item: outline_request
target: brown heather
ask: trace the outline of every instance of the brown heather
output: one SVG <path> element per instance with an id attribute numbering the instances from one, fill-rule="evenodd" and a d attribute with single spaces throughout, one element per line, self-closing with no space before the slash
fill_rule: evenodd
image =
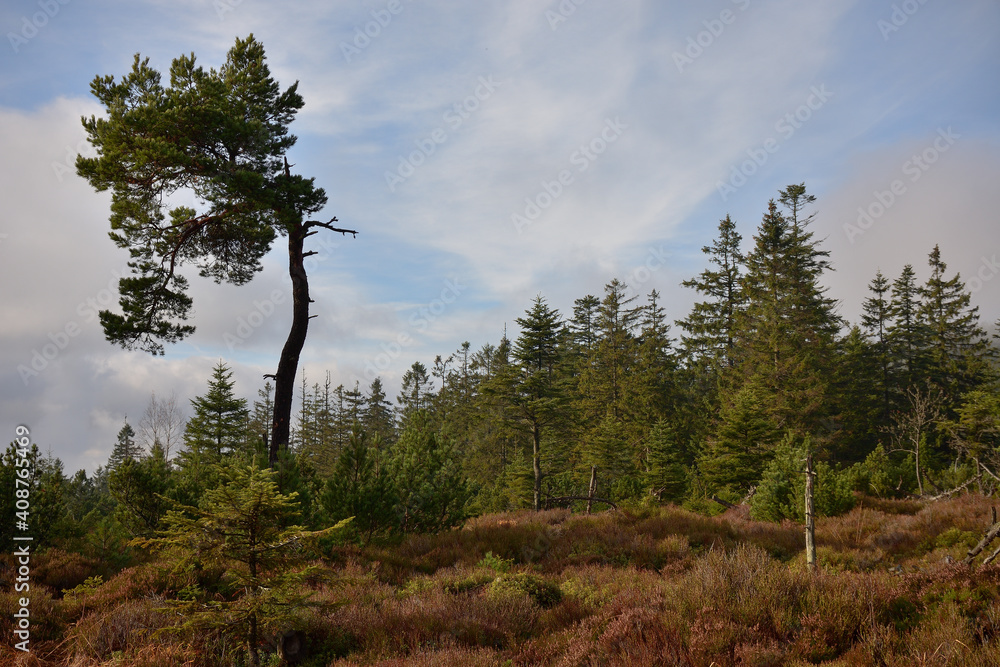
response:
<path id="1" fill-rule="evenodd" d="M 331 603 L 323 610 L 306 611 L 301 624 L 312 650 L 304 665 L 534 666 L 575 667 L 656 665 L 699 666 L 826 665 L 830 667 L 993 666 L 1000 664 L 1000 567 L 970 568 L 957 564 L 988 525 L 992 501 L 975 494 L 929 504 L 863 498 L 851 513 L 817 523 L 820 570 L 811 575 L 804 566 L 801 526 L 755 522 L 741 508 L 711 519 L 675 507 L 643 508 L 580 517 L 565 510 L 509 513 L 475 518 L 462 528 L 437 535 L 411 536 L 389 546 L 339 548 L 318 564 L 331 575 L 310 581 L 315 601 Z M 224 645 L 219 638 L 162 632 L 173 622 L 165 602 L 193 580 L 178 581 L 152 563 L 125 569 L 102 584 L 93 580 L 66 596 L 58 586 L 78 586 L 97 572 L 92 562 L 57 551 L 39 559 L 41 575 L 32 590 L 32 656 L 12 652 L 10 619 L 16 604 L 6 560 L 0 610 L 4 645 L 0 665 L 99 667 L 203 667 L 239 664 L 240 647 Z"/>

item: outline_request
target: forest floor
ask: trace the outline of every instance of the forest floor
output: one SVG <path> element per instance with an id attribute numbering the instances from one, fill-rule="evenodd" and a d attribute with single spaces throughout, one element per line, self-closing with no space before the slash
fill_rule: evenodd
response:
<path id="1" fill-rule="evenodd" d="M 629 665 L 825 665 L 829 666 L 1000 665 L 1000 566 L 960 563 L 989 527 L 995 499 L 971 494 L 931 503 L 865 498 L 847 515 L 817 520 L 818 570 L 810 574 L 805 565 L 803 526 L 752 521 L 743 506 L 712 518 L 671 506 L 608 511 L 588 516 L 564 510 L 495 514 L 472 519 L 461 528 L 435 535 L 410 536 L 379 546 L 338 546 L 317 563 L 324 574 L 307 583 L 315 601 L 331 604 L 305 612 L 299 625 L 309 652 L 302 665 L 550 666 Z M 210 638 L 152 633 L 173 623 L 163 601 L 176 593 L 155 561 L 128 568 L 100 583 L 63 595 L 91 574 L 84 558 L 54 550 L 34 563 L 32 605 L 32 655 L 12 650 L 10 624 L 17 598 L 5 581 L 0 597 L 0 664 L 79 667 L 240 665 L 242 650 Z M 263 664 L 280 664 L 273 653 L 265 653 Z"/>

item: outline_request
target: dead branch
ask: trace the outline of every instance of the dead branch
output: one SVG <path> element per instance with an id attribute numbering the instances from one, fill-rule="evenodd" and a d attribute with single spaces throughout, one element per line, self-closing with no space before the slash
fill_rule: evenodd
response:
<path id="1" fill-rule="evenodd" d="M 713 501 L 728 509 L 736 509 L 738 506 L 721 499 L 714 495 L 709 498 Z"/>
<path id="2" fill-rule="evenodd" d="M 971 478 L 960 486 L 931 497 L 930 497 L 924 499 L 932 502 L 947 498 L 967 488 L 969 485 L 982 479 L 982 475 L 978 475 L 972 478 Z"/>
<path id="3" fill-rule="evenodd" d="M 981 553 L 1000 533 L 1000 524 L 996 520 L 995 510 L 994 509 L 993 522 L 987 532 L 977 545 L 968 551 L 965 559 L 961 562 L 965 565 L 970 565 L 975 557 Z M 995 553 L 988 558 L 983 564 L 984 565 L 988 562 L 992 561 L 1000 551 L 1000 548 Z"/>

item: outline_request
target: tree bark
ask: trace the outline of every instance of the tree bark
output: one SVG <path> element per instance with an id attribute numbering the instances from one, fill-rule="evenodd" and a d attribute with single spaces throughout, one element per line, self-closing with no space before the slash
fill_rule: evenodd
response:
<path id="1" fill-rule="evenodd" d="M 281 353 L 277 370 L 274 377 L 275 383 L 275 391 L 272 435 L 269 450 L 269 468 L 276 469 L 279 451 L 288 447 L 290 432 L 290 422 L 294 393 L 295 378 L 301 353 L 306 339 L 309 319 L 309 299 L 308 281 L 304 265 L 303 245 L 307 232 L 307 227 L 301 223 L 290 230 L 288 236 L 289 272 L 292 284 L 293 318 L 291 328 Z"/>
<path id="2" fill-rule="evenodd" d="M 592 466 L 591 476 L 588 494 L 587 515 L 590 515 L 592 510 L 592 505 L 597 484 L 596 477 L 597 475 L 596 470 L 596 466 Z"/>
<path id="3" fill-rule="evenodd" d="M 815 571 L 816 563 L 815 530 L 814 503 L 814 475 L 812 461 L 812 456 L 810 453 L 807 458 L 806 465 L 805 500 L 805 527 L 806 549 L 806 558 L 807 566 L 810 571 Z"/>

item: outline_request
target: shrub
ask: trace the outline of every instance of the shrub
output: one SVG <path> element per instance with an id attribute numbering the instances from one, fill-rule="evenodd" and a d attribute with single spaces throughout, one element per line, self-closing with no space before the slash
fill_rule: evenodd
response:
<path id="1" fill-rule="evenodd" d="M 501 597 L 513 594 L 526 594 L 537 604 L 543 608 L 550 608 L 562 601 L 562 592 L 557 584 L 552 583 L 537 575 L 526 573 L 521 573 L 510 575 L 504 575 L 495 579 L 488 590 L 490 597 Z"/>
<path id="2" fill-rule="evenodd" d="M 751 515 L 755 520 L 778 521 L 788 518 L 804 521 L 805 476 L 802 471 L 810 446 L 808 437 L 800 444 L 789 434 L 778 447 L 772 460 L 765 469 L 763 477 L 751 502 Z M 825 462 L 820 461 L 815 464 L 814 507 L 818 516 L 837 516 L 853 508 L 855 500 L 851 492 L 850 475 L 833 469 Z"/>

